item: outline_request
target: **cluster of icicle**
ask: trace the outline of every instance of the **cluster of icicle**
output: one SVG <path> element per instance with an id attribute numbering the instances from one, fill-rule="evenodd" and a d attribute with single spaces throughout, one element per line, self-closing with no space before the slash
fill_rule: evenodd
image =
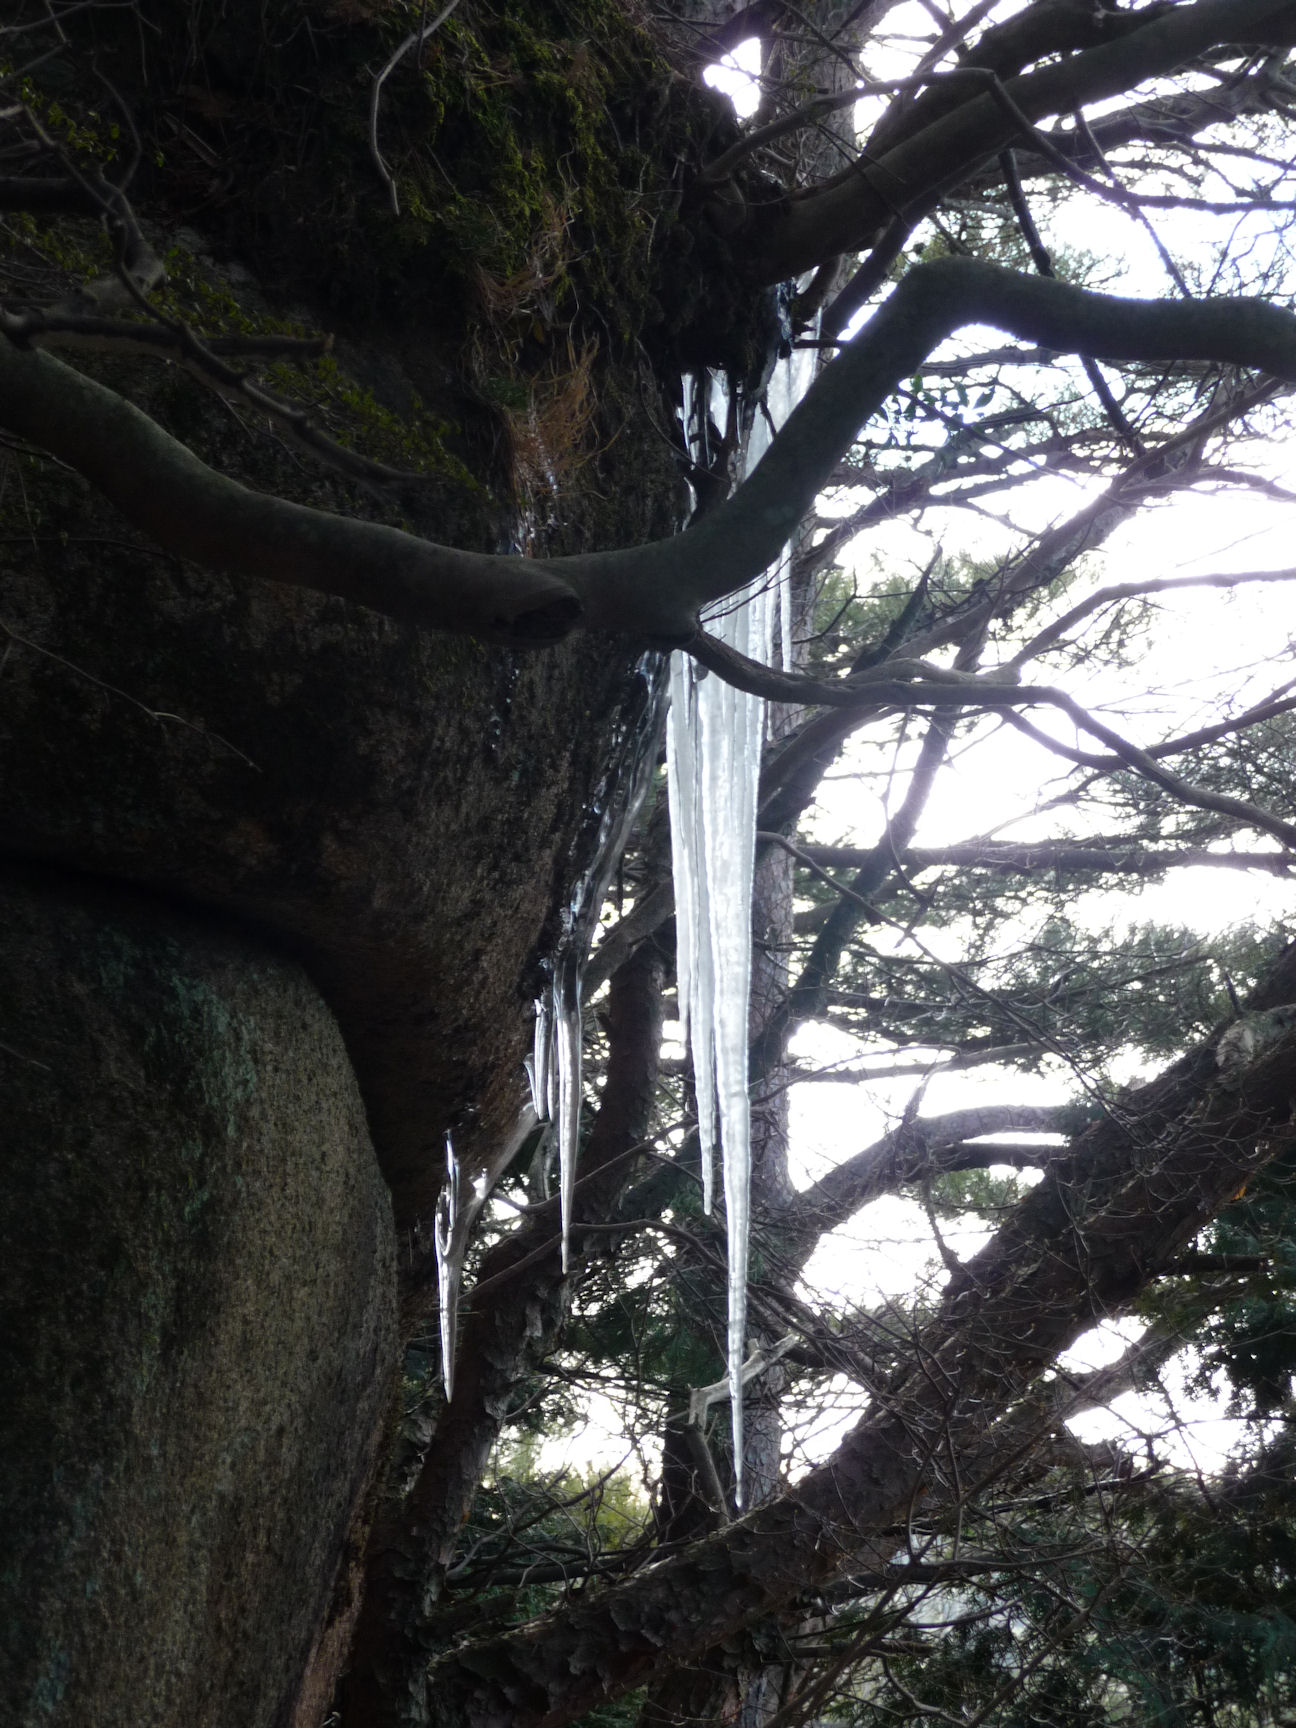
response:
<path id="1" fill-rule="evenodd" d="M 570 1229 L 576 1177 L 582 1078 L 582 977 L 596 923 L 655 767 L 665 691 L 662 656 L 654 652 L 640 657 L 633 694 L 622 708 L 606 771 L 587 808 L 587 828 L 579 849 L 591 861 L 575 886 L 563 915 L 561 934 L 548 966 L 548 987 L 537 1000 L 533 1053 L 526 1066 L 536 1117 L 555 1123 L 559 1154 L 562 1269 L 568 1271 Z"/>
<path id="2" fill-rule="evenodd" d="M 581 980 L 595 924 L 655 765 L 665 687 L 662 656 L 653 652 L 640 657 L 631 693 L 622 707 L 604 775 L 586 811 L 586 825 L 576 848 L 589 862 L 562 911 L 560 933 L 546 967 L 546 986 L 537 1001 L 533 1053 L 526 1066 L 535 1117 L 555 1123 L 559 1149 L 563 1271 L 567 1271 L 569 1230 L 574 1196 L 581 1095 Z M 451 1135 L 445 1135 L 446 1174 L 437 1205 L 434 1234 L 440 1318 L 442 1376 L 447 1402 L 452 1401 L 458 1305 L 464 1258 L 473 1223 L 487 1196 L 482 1178 L 470 1194 L 462 1191 L 461 1172 Z"/>
<path id="3" fill-rule="evenodd" d="M 720 1147 L 726 1215 L 728 1270 L 727 1368 L 732 1419 L 736 1499 L 742 1505 L 742 1369 L 745 1353 L 750 1185 L 750 1115 L 748 1085 L 748 1025 L 751 964 L 751 902 L 759 778 L 764 731 L 764 702 L 702 671 L 686 654 L 672 655 L 667 744 L 676 918 L 679 1019 L 693 1059 L 705 1211 L 713 1205 L 715 1150 Z M 703 620 L 708 632 L 750 658 L 769 663 L 777 617 L 783 666 L 790 667 L 791 619 L 787 552 L 778 564 L 749 588 L 717 605 Z M 808 352 L 796 350 L 777 366 L 768 387 L 765 415 L 758 412 L 746 444 L 745 465 L 749 473 L 809 384 L 813 368 Z"/>
<path id="4" fill-rule="evenodd" d="M 574 1194 L 580 1110 L 582 1041 L 581 981 L 594 927 L 656 763 L 665 686 L 663 656 L 649 652 L 638 660 L 633 688 L 620 711 L 604 774 L 588 806 L 577 853 L 589 861 L 562 911 L 560 932 L 546 967 L 546 986 L 536 1002 L 534 1049 L 526 1065 L 535 1117 L 555 1123 L 559 1149 L 563 1271 L 568 1268 L 568 1240 Z M 434 1240 L 438 1279 L 443 1383 L 447 1400 L 452 1400 L 458 1303 L 464 1256 L 474 1220 L 487 1196 L 481 1180 L 471 1194 L 461 1191 L 461 1172 L 450 1134 L 446 1136 L 446 1175 L 437 1206 Z"/>
<path id="5" fill-rule="evenodd" d="M 705 1210 L 713 1208 L 715 1149 L 721 1152 L 728 1246 L 727 1370 L 732 1415 L 736 1498 L 742 1504 L 742 1371 L 745 1353 L 750 1182 L 750 1118 L 747 1071 L 751 949 L 751 899 L 764 703 L 701 671 L 686 654 L 671 659 L 667 742 L 681 1026 L 692 1054 L 697 1096 Z M 581 978 L 593 927 L 653 767 L 661 686 L 657 656 L 645 656 L 639 667 L 645 699 L 627 714 L 620 747 L 589 813 L 598 827 L 590 851 L 594 861 L 573 892 L 536 1012 L 534 1049 L 527 1068 L 535 1114 L 556 1126 L 559 1154 L 563 1268 L 567 1269 L 581 1102 Z M 769 662 L 778 619 L 783 665 L 790 666 L 791 614 L 786 555 L 779 565 L 705 616 L 706 630 L 752 659 Z M 447 1177 L 436 1232 L 445 1386 L 451 1397 L 461 1229 L 458 1165 L 447 1139 Z M 744 465 L 750 472 L 811 381 L 812 361 L 805 350 L 778 364 L 747 440 Z M 724 413 L 723 386 L 712 378 L 710 388 Z M 686 425 L 694 413 L 686 399 Z"/>

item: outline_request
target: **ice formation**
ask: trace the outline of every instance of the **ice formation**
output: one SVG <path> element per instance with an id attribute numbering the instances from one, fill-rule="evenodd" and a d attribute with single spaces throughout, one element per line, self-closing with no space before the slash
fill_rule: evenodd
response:
<path id="1" fill-rule="evenodd" d="M 595 924 L 656 762 L 666 685 L 664 657 L 654 651 L 639 658 L 632 694 L 623 705 L 604 774 L 588 807 L 585 829 L 578 842 L 579 855 L 590 860 L 563 910 L 559 935 L 545 967 L 546 984 L 537 1000 L 533 1052 L 525 1064 L 536 1119 L 555 1123 L 559 1148 L 563 1271 L 568 1268 L 568 1236 L 574 1195 L 581 1096 L 581 980 Z M 472 1226 L 487 1197 L 484 1186 L 471 1197 L 462 1196 L 459 1161 L 446 1135 L 446 1178 L 437 1204 L 435 1231 L 443 1379 L 448 1402 L 452 1397 L 457 1312 L 464 1257 Z M 520 1128 L 528 1129 L 532 1119 L 527 1115 Z"/>
<path id="2" fill-rule="evenodd" d="M 560 937 L 547 965 L 547 986 L 536 1004 L 534 1051 L 527 1068 L 536 1117 L 555 1122 L 558 1137 L 563 1271 L 569 1268 L 569 1231 L 574 1197 L 581 1096 L 582 1027 L 581 1020 L 581 979 L 595 924 L 655 763 L 665 685 L 661 655 L 649 653 L 638 661 L 636 698 L 623 712 L 619 737 L 610 755 L 610 765 L 589 807 L 594 833 L 586 835 L 580 850 L 592 860 L 565 907 Z"/>
<path id="3" fill-rule="evenodd" d="M 750 1120 L 747 1081 L 751 940 L 751 892 L 764 703 L 699 670 L 687 656 L 672 655 L 667 744 L 676 912 L 680 1017 L 694 1060 L 706 1211 L 713 1206 L 715 1148 L 721 1151 L 728 1245 L 727 1381 L 732 1411 L 737 1499 L 742 1504 L 742 1379 L 745 1348 L 750 1190 Z M 639 668 L 648 697 L 624 729 L 622 747 L 591 810 L 599 828 L 591 850 L 594 862 L 573 893 L 536 1010 L 534 1049 L 527 1068 L 536 1116 L 556 1123 L 559 1147 L 563 1267 L 567 1268 L 581 1094 L 581 976 L 595 921 L 651 771 L 661 688 L 657 656 L 644 656 Z M 771 571 L 706 614 L 706 628 L 746 656 L 769 662 L 777 618 L 783 666 L 791 666 L 791 611 L 786 554 Z M 752 469 L 811 381 L 813 361 L 804 349 L 778 364 L 746 443 L 745 466 Z M 713 378 L 709 386 L 724 406 L 722 384 Z"/>
<path id="4" fill-rule="evenodd" d="M 677 938 L 677 974 L 682 1032 L 691 1049 L 697 1098 L 705 1209 L 711 1211 L 715 1148 L 721 1149 L 728 1252 L 727 1367 L 732 1416 L 736 1498 L 742 1504 L 742 1369 L 745 1353 L 750 1185 L 750 1118 L 748 1088 L 748 1024 L 751 960 L 751 901 L 757 800 L 765 703 L 702 671 L 684 653 L 672 655 L 667 740 Z M 769 663 L 776 617 L 780 625 L 782 664 L 791 663 L 791 609 L 787 556 L 747 589 L 723 601 L 703 617 L 708 631 L 745 655 Z M 746 443 L 745 466 L 750 472 L 810 382 L 813 367 L 807 350 L 778 363 Z"/>
<path id="5" fill-rule="evenodd" d="M 438 1292 L 442 1375 L 447 1404 L 453 1400 L 457 1319 L 466 1252 L 476 1223 L 489 1197 L 491 1182 L 490 1170 L 480 1170 L 469 1188 L 465 1188 L 461 1166 L 450 1132 L 445 1135 L 446 1172 L 433 1219 Z M 530 1110 L 522 1110 L 511 1137 L 500 1148 L 500 1168 L 507 1168 L 534 1126 L 535 1118 Z"/>
<path id="6" fill-rule="evenodd" d="M 461 1282 L 464 1246 L 460 1198 L 460 1170 L 451 1135 L 447 1133 L 445 1138 L 446 1178 L 438 1198 L 434 1223 L 434 1242 L 437 1268 L 442 1374 L 447 1404 L 453 1396 L 454 1361 L 459 1291 Z"/>

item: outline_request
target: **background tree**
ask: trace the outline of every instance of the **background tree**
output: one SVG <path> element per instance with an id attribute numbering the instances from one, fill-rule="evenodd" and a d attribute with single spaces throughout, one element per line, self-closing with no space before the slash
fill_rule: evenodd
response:
<path id="1" fill-rule="evenodd" d="M 1021 8 L 795 10 L 646 22 L 589 6 L 434 14 L 408 5 L 235 12 L 94 4 L 23 12 L 5 25 L 3 421 L 11 440 L 5 594 L 10 943 L 4 1042 L 15 1236 L 8 1309 L 43 1292 L 12 1363 L 17 1602 L 4 1686 L 26 1719 L 408 1722 L 563 1722 L 640 1693 L 647 1720 L 814 1715 L 1102 1720 L 1137 1695 L 1181 1716 L 1287 1708 L 1279 1471 L 1287 1396 L 1283 1184 L 1291 1110 L 1292 952 L 1268 929 L 1210 951 L 1162 923 L 1115 942 L 1070 917 L 1079 886 L 1197 866 L 1285 875 L 1294 838 L 1282 668 L 1163 723 L 1081 707 L 1076 690 L 1137 668 L 1172 577 L 1105 586 L 1082 561 L 1138 510 L 1200 487 L 1278 488 L 1242 464 L 1248 440 L 1280 432 L 1296 351 L 1277 225 L 1290 203 L 1291 6 L 1250 0 L 1120 9 L 1043 1 Z M 698 1209 L 688 1076 L 660 1062 L 673 956 L 660 788 L 630 843 L 586 984 L 599 1083 L 588 1098 L 570 1269 L 563 1270 L 545 1143 L 519 1108 L 531 1000 L 565 927 L 596 905 L 607 830 L 656 715 L 665 646 L 781 704 L 764 770 L 751 1080 L 759 1138 L 750 1430 L 763 1449 L 760 1504 L 736 1518 L 718 1417 L 720 1240 Z M 1191 1337 L 1260 1427 L 1222 1488 L 1175 1477 L 1162 1457 L 1076 1442 L 1066 1421 L 1160 1368 Z M 659 1484 L 640 1525 L 587 1515 L 572 1487 L 483 1481 L 502 1435 L 563 1416 L 590 1385 L 617 1391 Z M 782 1106 L 809 1023 L 858 1037 L 869 1075 L 915 1077 L 883 1135 L 801 1189 L 790 1181 Z M 895 1190 L 914 1193 L 930 1227 L 935 1273 L 907 1308 L 811 1300 L 806 1268 L 822 1239 Z M 1053 826 L 920 846 L 931 803 L 1009 729 L 1044 753 Z M 699 611 L 757 576 L 815 507 L 797 542 L 797 667 L 783 674 L 742 662 L 699 627 Z M 453 1400 L 431 1383 L 435 1221 L 447 1130 L 486 1208 L 470 1243 Z M 1153 232 L 1166 297 L 1110 298 L 1101 269 L 1046 243 L 1047 215 L 1084 197 Z M 770 362 L 795 340 L 835 355 L 751 482 L 725 498 Z M 701 69 L 748 30 L 762 42 L 762 108 L 746 132 L 701 87 Z M 1141 1305 L 1148 1329 L 1118 1368 L 1079 1378 L 1053 1362 L 1094 1321 Z M 830 1398 L 856 1419 L 834 1450 L 774 1483 L 773 1448 Z M 732 408 L 689 447 L 676 420 L 680 368 L 724 370 Z M 876 816 L 828 847 L 814 803 L 840 761 Z M 938 1063 L 999 1069 L 992 1101 L 929 1109 Z M 934 542 L 870 573 L 854 537 L 903 519 Z M 267 1198 L 325 1140 L 337 1149 L 315 1203 Z M 1046 1063 L 1072 1076 L 1065 1102 L 1018 1099 L 1011 1078 Z M 113 1176 L 136 1169 L 157 1218 L 143 1244 Z M 972 1211 L 994 1232 L 964 1259 L 941 1221 Z M 1031 503 L 1035 479 L 1084 482 L 1068 515 Z M 230 1232 L 245 1214 L 267 1226 L 291 1275 Z M 1213 1495 L 1238 1511 L 1211 1552 L 1195 1541 Z M 99 1330 L 62 1269 L 74 1229 Z M 968 511 L 991 525 L 972 558 L 948 524 Z M 192 1500 L 211 1521 L 167 1570 Z M 407 1345 L 404 1421 L 383 1420 Z M 1118 1088 L 1131 1048 L 1159 1074 Z M 366 1186 L 373 1147 L 395 1218 Z M 684 472 L 701 504 L 683 533 Z M 308 1021 L 326 1057 L 290 1042 Z"/>

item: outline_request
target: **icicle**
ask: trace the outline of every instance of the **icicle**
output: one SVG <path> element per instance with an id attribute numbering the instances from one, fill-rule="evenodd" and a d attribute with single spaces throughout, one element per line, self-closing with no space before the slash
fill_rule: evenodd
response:
<path id="1" fill-rule="evenodd" d="M 464 1249 L 463 1233 L 460 1229 L 460 1206 L 459 1201 L 460 1171 L 451 1136 L 448 1132 L 445 1138 L 446 1178 L 437 1202 L 434 1224 L 434 1241 L 437 1271 L 443 1383 L 447 1404 L 453 1399 L 454 1359 L 457 1329 L 457 1314 Z"/>
<path id="2" fill-rule="evenodd" d="M 623 713 L 621 733 L 604 778 L 589 804 L 594 833 L 587 831 L 581 850 L 592 861 L 574 888 L 564 916 L 561 935 L 547 964 L 550 983 L 536 1003 L 534 1049 L 526 1069 L 538 1118 L 556 1123 L 559 1155 L 563 1271 L 569 1268 L 568 1239 L 575 1188 L 581 1097 L 582 1039 L 581 1000 L 582 975 L 597 917 L 656 762 L 665 692 L 665 661 L 654 653 L 640 657 L 637 705 Z"/>
<path id="3" fill-rule="evenodd" d="M 676 653 L 670 660 L 670 705 L 667 730 L 667 776 L 671 818 L 672 865 L 675 890 L 678 1013 L 682 1040 L 687 1046 L 693 1010 L 694 970 L 693 961 L 698 942 L 697 890 L 703 881 L 700 864 L 701 839 L 697 801 L 695 686 L 692 660 Z"/>
<path id="4" fill-rule="evenodd" d="M 699 679 L 692 663 L 678 654 L 672 664 L 668 748 L 681 1026 L 693 1057 L 705 1206 L 710 1212 L 717 1115 L 724 1176 L 728 1257 L 727 1377 L 731 1399 L 736 1495 L 742 1505 L 742 1366 L 745 1352 L 750 1184 L 750 1117 L 747 1081 L 751 940 L 751 888 L 764 704 L 711 676 Z M 791 663 L 790 560 L 786 557 L 744 594 L 728 598 L 705 622 L 712 633 L 751 658 L 769 662 L 775 616 L 779 619 L 783 665 Z M 769 446 L 773 426 L 781 425 L 809 383 L 813 364 L 805 351 L 776 367 L 767 396 L 768 419 L 758 413 L 747 441 L 746 464 L 749 471 Z M 685 425 L 699 427 L 705 410 L 686 385 Z M 724 396 L 715 379 L 711 393 Z"/>
<path id="5" fill-rule="evenodd" d="M 778 586 L 780 629 L 780 659 L 782 669 L 786 672 L 794 671 L 792 631 L 791 576 L 791 559 L 785 557 Z"/>
<path id="6" fill-rule="evenodd" d="M 574 1196 L 581 1096 L 582 1054 L 582 1032 L 580 986 L 580 967 L 569 957 L 561 964 L 554 983 L 554 1024 L 558 1098 L 556 1117 L 558 1127 L 562 1250 L 562 1270 L 566 1274 L 569 1264 L 569 1233 Z"/>
<path id="7" fill-rule="evenodd" d="M 550 1119 L 552 1113 L 550 1099 L 551 1039 L 552 1020 L 548 993 L 544 992 L 535 1002 L 535 1026 L 533 1054 L 526 1065 L 526 1069 L 533 1105 L 537 1118 L 542 1122 Z"/>

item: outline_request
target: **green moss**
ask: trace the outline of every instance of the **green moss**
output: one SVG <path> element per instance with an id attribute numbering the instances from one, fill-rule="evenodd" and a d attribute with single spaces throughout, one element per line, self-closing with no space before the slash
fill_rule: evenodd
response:
<path id="1" fill-rule="evenodd" d="M 428 44 L 423 57 L 383 110 L 397 186 L 405 210 L 393 237 L 416 251 L 432 247 L 440 263 L 497 322 L 516 321 L 538 340 L 568 323 L 581 308 L 597 304 L 605 324 L 626 338 L 639 328 L 650 308 L 653 228 L 672 198 L 647 154 L 625 139 L 618 121 L 633 134 L 669 89 L 669 71 L 619 14 L 577 3 L 452 19 Z"/>
<path id="2" fill-rule="evenodd" d="M 220 64 L 231 87 L 206 100 L 204 137 L 219 137 L 222 164 L 240 195 L 223 209 L 234 242 L 263 265 L 291 252 L 295 271 L 305 260 L 337 315 L 366 322 L 379 310 L 424 318 L 463 334 L 484 316 L 541 345 L 579 318 L 628 341 L 659 317 L 656 264 L 661 236 L 678 214 L 677 163 L 698 156 L 725 117 L 712 97 L 672 72 L 655 42 L 617 7 L 598 0 L 540 0 L 508 7 L 486 3 L 458 12 L 393 70 L 382 89 L 376 141 L 394 177 L 400 210 L 395 216 L 370 149 L 367 94 L 372 74 L 424 15 L 421 6 L 348 0 L 322 8 L 305 40 L 297 7 L 272 0 L 260 31 L 248 33 L 230 11 L 197 6 L 190 36 L 205 37 L 206 64 Z M 314 115 L 289 130 L 275 127 L 284 88 L 314 91 Z M 190 199 L 194 169 L 170 147 L 161 177 L 179 199 Z M 177 59 L 187 51 L 188 36 L 169 45 Z"/>
<path id="3" fill-rule="evenodd" d="M 137 33 L 111 10 L 95 16 L 95 54 L 139 129 L 144 154 L 131 192 L 170 271 L 158 307 L 206 334 L 307 334 L 302 317 L 339 337 L 334 356 L 257 374 L 343 446 L 433 481 L 418 499 L 355 497 L 354 506 L 461 545 L 509 543 L 520 496 L 547 494 L 533 516 L 575 548 L 623 539 L 623 530 L 576 522 L 572 478 L 590 462 L 590 496 L 608 495 L 612 468 L 641 484 L 642 466 L 626 453 L 625 424 L 640 413 L 640 369 L 645 351 L 668 372 L 708 347 L 678 338 L 709 294 L 680 219 L 681 163 L 703 158 L 733 127 L 716 98 L 673 71 L 650 36 L 607 0 L 485 0 L 453 16 L 385 82 L 377 136 L 401 206 L 395 215 L 370 150 L 368 93 L 374 71 L 425 14 L 417 0 L 325 0 L 303 31 L 296 0 L 268 0 L 255 31 L 236 9 L 201 0 L 191 9 L 160 10 L 144 68 Z M 117 383 L 219 467 L 241 468 L 225 419 L 193 406 L 194 387 L 138 364 Z M 66 223 L 25 243 L 66 283 L 103 275 L 111 260 L 93 222 Z M 296 468 L 276 484 L 291 495 L 336 508 L 324 488 Z M 86 80 L 57 94 L 67 113 L 103 100 Z M 252 483 L 267 484 L 283 464 L 262 438 Z M 722 326 L 734 328 L 729 282 Z M 564 511 L 549 510 L 548 494 L 562 491 Z"/>

